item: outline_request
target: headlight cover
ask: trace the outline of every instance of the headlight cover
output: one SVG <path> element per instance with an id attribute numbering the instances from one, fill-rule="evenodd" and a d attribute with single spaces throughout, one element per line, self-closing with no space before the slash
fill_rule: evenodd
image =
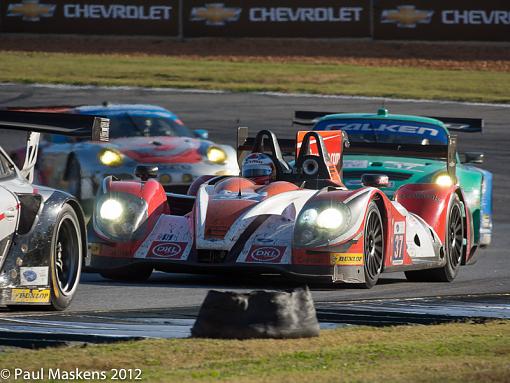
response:
<path id="1" fill-rule="evenodd" d="M 136 196 L 126 193 L 108 193 L 102 195 L 97 199 L 96 206 L 94 213 L 94 224 L 96 229 L 101 233 L 107 237 L 114 240 L 124 241 L 133 239 L 136 232 L 148 218 L 148 207 L 146 201 Z"/>
<path id="2" fill-rule="evenodd" d="M 99 152 L 98 157 L 99 161 L 104 165 L 113 167 L 118 166 L 119 166 L 123 163 L 123 159 L 122 154 L 118 151 L 114 149 L 108 148 L 104 149 L 103 149 Z"/>
<path id="3" fill-rule="evenodd" d="M 301 211 L 297 218 L 294 230 L 294 245 L 298 247 L 316 247 L 328 245 L 330 241 L 338 237 L 348 229 L 351 219 L 351 212 L 348 206 L 340 202 L 333 202 L 321 201 L 319 202 L 307 204 Z"/>
<path id="4" fill-rule="evenodd" d="M 207 159 L 212 162 L 216 164 L 221 164 L 225 163 L 227 159 L 227 155 L 225 151 L 219 147 L 215 146 L 211 146 L 207 149 L 206 153 Z"/>

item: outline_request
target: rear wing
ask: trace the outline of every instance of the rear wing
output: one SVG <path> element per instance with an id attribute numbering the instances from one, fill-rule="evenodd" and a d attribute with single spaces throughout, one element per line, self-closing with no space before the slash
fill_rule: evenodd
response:
<path id="1" fill-rule="evenodd" d="M 0 110 L 0 129 L 23 131 L 28 132 L 26 153 L 24 164 L 21 170 L 22 175 L 32 182 L 34 169 L 37 159 L 38 146 L 41 133 L 58 134 L 91 139 L 95 141 L 106 142 L 109 140 L 109 119 L 92 116 L 62 113 L 31 112 L 15 110 Z"/>
<path id="2" fill-rule="evenodd" d="M 107 142 L 109 138 L 109 119 L 93 116 L 62 113 L 31 112 L 7 110 L 0 110 L 0 129 L 5 129 L 32 132 L 56 134 L 87 138 L 97 141 Z"/>
<path id="3" fill-rule="evenodd" d="M 449 117 L 427 116 L 426 117 L 435 119 L 441 121 L 449 131 L 467 133 L 481 133 L 484 126 L 484 120 L 477 118 L 461 118 Z M 305 126 L 312 126 L 316 124 L 320 118 L 328 115 L 337 114 L 343 114 L 346 112 L 329 112 L 307 111 L 295 111 L 294 113 L 293 124 Z"/>

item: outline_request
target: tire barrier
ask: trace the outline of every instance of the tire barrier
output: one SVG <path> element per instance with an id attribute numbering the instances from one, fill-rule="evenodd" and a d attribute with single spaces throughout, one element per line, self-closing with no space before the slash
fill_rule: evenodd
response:
<path id="1" fill-rule="evenodd" d="M 255 291 L 248 293 L 222 292 L 213 290 L 209 291 L 201 307 L 196 321 L 191 331 L 193 337 L 220 338 L 231 339 L 268 338 L 294 338 L 315 337 L 319 335 L 319 324 L 310 290 L 306 287 L 287 291 L 272 292 L 268 291 Z"/>

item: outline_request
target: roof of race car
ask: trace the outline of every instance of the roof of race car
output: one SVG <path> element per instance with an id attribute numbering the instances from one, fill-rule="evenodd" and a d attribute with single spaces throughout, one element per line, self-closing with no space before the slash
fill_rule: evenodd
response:
<path id="1" fill-rule="evenodd" d="M 152 116 L 167 117 L 173 119 L 178 119 L 178 117 L 173 113 L 162 107 L 148 104 L 109 104 L 107 105 L 100 105 L 82 106 L 74 108 L 73 111 L 80 114 L 93 115 L 98 115 L 108 117 L 128 113 L 135 116 Z"/>

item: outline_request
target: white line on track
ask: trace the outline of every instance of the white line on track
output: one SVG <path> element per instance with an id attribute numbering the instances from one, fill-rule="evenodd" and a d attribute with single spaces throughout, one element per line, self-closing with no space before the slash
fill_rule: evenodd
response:
<path id="1" fill-rule="evenodd" d="M 299 93 L 269 92 L 242 92 L 243 93 L 258 95 L 280 97 L 311 98 L 339 99 L 350 100 L 380 101 L 389 100 L 395 102 L 418 103 L 440 104 L 447 105 L 456 105 L 479 106 L 491 107 L 510 108 L 510 104 L 493 103 L 471 102 L 444 100 L 416 99 L 391 98 L 387 97 L 352 96 L 346 95 L 329 95 L 321 94 Z M 21 85 L 24 86 L 31 86 L 37 88 L 44 88 L 64 90 L 66 89 L 73 90 L 121 90 L 132 91 L 136 90 L 140 91 L 165 92 L 196 94 L 236 94 L 241 92 L 235 92 L 220 90 L 192 89 L 169 88 L 149 87 L 123 86 L 106 86 L 84 85 L 50 84 L 29 84 L 7 83 L 1 83 L 0 87 L 8 85 L 13 86 Z"/>

